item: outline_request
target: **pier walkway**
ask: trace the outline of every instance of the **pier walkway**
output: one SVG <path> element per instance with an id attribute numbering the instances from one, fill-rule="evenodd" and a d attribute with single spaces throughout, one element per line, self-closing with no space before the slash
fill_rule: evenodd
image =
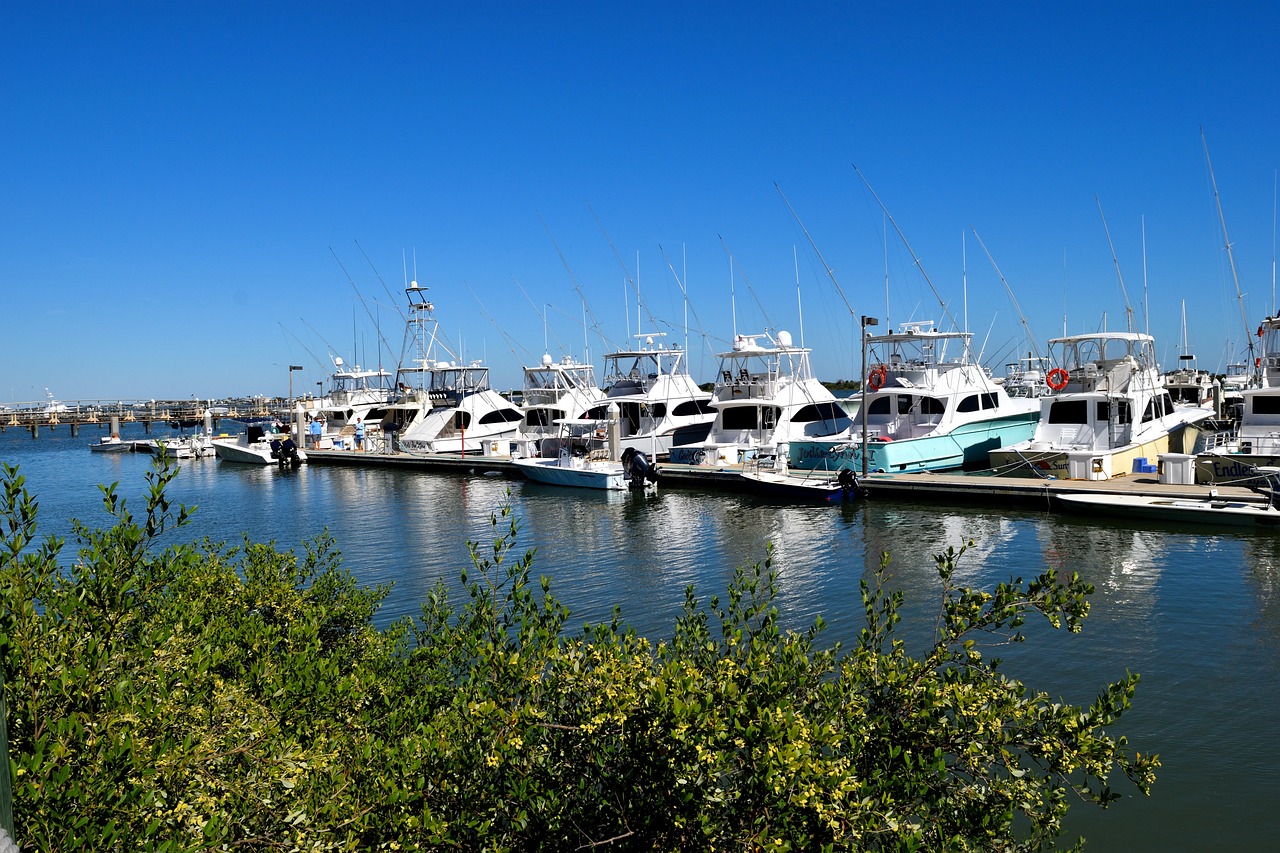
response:
<path id="1" fill-rule="evenodd" d="M 1181 485 L 1160 483 L 1155 476 L 1125 475 L 1106 480 L 1040 479 L 984 476 L 958 473 L 916 473 L 908 474 L 872 474 L 860 481 L 871 497 L 922 503 L 961 504 L 977 502 L 1058 511 L 1057 494 L 1092 493 L 1155 496 L 1186 499 L 1216 497 L 1248 503 L 1266 504 L 1266 496 L 1248 488 L 1236 486 Z M 492 473 L 519 479 L 522 473 L 509 456 L 392 453 L 343 450 L 308 450 L 308 463 L 479 473 Z M 740 466 L 715 467 L 658 463 L 660 486 L 740 490 Z"/>

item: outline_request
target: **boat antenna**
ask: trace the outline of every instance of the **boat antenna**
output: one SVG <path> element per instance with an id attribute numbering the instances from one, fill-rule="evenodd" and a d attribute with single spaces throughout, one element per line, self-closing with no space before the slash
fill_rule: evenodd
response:
<path id="1" fill-rule="evenodd" d="M 1125 305 L 1127 325 L 1127 331 L 1133 332 L 1133 313 L 1121 272 L 1114 246 L 1098 195 L 1094 194 L 1111 252 L 1114 266 L 1122 293 Z"/>
<path id="2" fill-rule="evenodd" d="M 1229 239 L 1222 206 L 1215 178 L 1204 132 L 1201 125 L 1200 132 L 1215 201 L 1223 234 L 1224 244 L 1235 286 L 1249 355 L 1248 360 L 1249 369 L 1257 372 L 1254 340 L 1250 330 L 1248 319 L 1244 304 L 1237 270 L 1232 249 L 1232 245 Z"/>
<path id="3" fill-rule="evenodd" d="M 1280 190 L 1280 170 L 1276 170 L 1273 174 L 1273 246 L 1272 269 L 1272 295 L 1273 299 L 1272 314 L 1274 316 L 1276 312 L 1276 230 L 1277 200 L 1277 191 Z"/>
<path id="4" fill-rule="evenodd" d="M 797 304 L 799 321 L 800 343 L 802 349 L 805 345 L 804 340 L 803 309 L 802 307 L 801 290 L 798 269 L 798 254 L 796 248 L 793 243 L 793 262 L 795 270 L 795 275 L 797 295 Z"/>
<path id="5" fill-rule="evenodd" d="M 709 337 L 689 299 L 687 290 L 686 281 L 682 281 L 681 275 L 676 273 L 662 246 L 659 244 L 659 251 L 676 281 L 681 291 L 684 303 L 685 331 L 685 350 L 688 351 L 688 318 L 691 311 L 700 334 L 713 356 L 715 352 Z M 684 275 L 687 281 L 687 259 L 686 259 Z"/>
<path id="6" fill-rule="evenodd" d="M 953 328 L 961 328 L 959 324 L 926 272 L 920 259 L 911 247 L 902 230 L 898 225 L 886 206 L 857 167 L 853 165 L 853 169 L 882 210 L 889 223 L 893 226 L 901 241 L 911 255 L 917 268 L 929 287 L 940 306 L 944 318 L 950 321 Z"/>
<path id="7" fill-rule="evenodd" d="M 771 333 L 777 329 L 760 299 L 744 273 L 743 278 L 745 284 L 763 318 L 767 330 Z M 729 258 L 731 266 L 731 300 L 732 302 L 734 280 L 733 273 L 736 266 L 736 260 L 724 239 L 720 237 L 721 244 Z M 735 338 L 737 333 L 736 320 L 736 302 L 734 312 L 734 330 Z"/>
<path id="8" fill-rule="evenodd" d="M 890 288 L 889 265 L 887 251 L 887 247 L 888 241 L 887 237 L 888 223 L 887 215 L 882 214 L 882 246 L 884 270 L 885 298 L 885 328 L 887 329 L 892 325 L 889 317 L 890 301 Z"/>
<path id="9" fill-rule="evenodd" d="M 1149 336 L 1150 332 L 1149 299 L 1147 265 L 1147 257 L 1145 237 L 1145 213 L 1141 217 L 1142 250 L 1143 264 L 1143 281 L 1144 313 L 1145 331 Z"/>
<path id="10" fill-rule="evenodd" d="M 964 330 L 968 332 L 967 295 L 967 253 L 966 232 L 962 229 L 962 284 L 963 304 Z M 983 348 L 985 350 L 985 341 Z"/>

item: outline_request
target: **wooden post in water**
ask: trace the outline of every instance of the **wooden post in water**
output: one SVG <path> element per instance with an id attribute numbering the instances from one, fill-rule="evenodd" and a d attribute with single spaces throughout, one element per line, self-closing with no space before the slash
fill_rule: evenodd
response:
<path id="1" fill-rule="evenodd" d="M 33 421 L 30 426 L 30 431 L 33 439 L 38 438 L 39 434 L 39 425 Z"/>

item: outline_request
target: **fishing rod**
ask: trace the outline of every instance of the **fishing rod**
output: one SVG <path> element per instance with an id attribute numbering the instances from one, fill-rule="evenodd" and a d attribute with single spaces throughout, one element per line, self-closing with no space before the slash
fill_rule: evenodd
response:
<path id="1" fill-rule="evenodd" d="M 910 245 L 904 233 L 886 206 L 857 167 L 852 165 L 853 169 L 882 210 L 889 223 L 893 226 L 901 241 L 911 255 L 917 268 L 940 305 L 944 317 L 951 322 L 953 328 L 960 329 L 961 325 L 947 307 L 946 303 L 924 269 L 923 264 Z M 966 338 L 966 350 L 969 346 Z"/>
<path id="2" fill-rule="evenodd" d="M 1028 320 L 1022 310 L 1011 287 L 978 233 L 974 227 L 970 226 L 976 238 L 1004 287 L 1011 301 L 1026 335 L 1034 355 L 1040 357 L 1037 340 L 1032 331 Z"/>
<path id="3" fill-rule="evenodd" d="M 1099 197 L 1095 193 L 1095 198 L 1111 252 L 1114 266 L 1122 293 L 1125 305 L 1127 327 L 1127 331 L 1131 333 L 1134 331 L 1133 310 L 1129 299 L 1112 239 L 1103 212 Z"/>
<path id="4" fill-rule="evenodd" d="M 606 351 L 614 348 L 605 335 L 600 323 L 591 309 L 581 286 L 573 272 L 563 252 L 556 241 L 544 217 L 539 213 L 538 215 L 571 281 L 573 288 L 579 296 L 586 314 L 590 317 L 591 323 L 589 328 L 597 334 Z"/>

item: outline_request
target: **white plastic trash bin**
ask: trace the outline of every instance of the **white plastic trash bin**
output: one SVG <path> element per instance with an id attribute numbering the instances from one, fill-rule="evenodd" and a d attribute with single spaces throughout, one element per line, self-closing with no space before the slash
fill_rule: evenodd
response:
<path id="1" fill-rule="evenodd" d="M 1110 478 L 1110 460 L 1108 455 L 1089 450 L 1085 451 L 1068 451 L 1066 455 L 1068 460 L 1068 470 L 1067 475 L 1069 479 L 1092 480 L 1105 480 Z"/>
<path id="2" fill-rule="evenodd" d="M 1168 453 L 1158 455 L 1158 482 L 1163 484 L 1184 485 L 1193 485 L 1195 481 L 1195 475 L 1194 464 L 1195 458 L 1194 454 Z"/>

